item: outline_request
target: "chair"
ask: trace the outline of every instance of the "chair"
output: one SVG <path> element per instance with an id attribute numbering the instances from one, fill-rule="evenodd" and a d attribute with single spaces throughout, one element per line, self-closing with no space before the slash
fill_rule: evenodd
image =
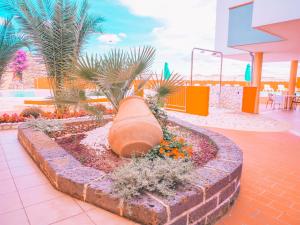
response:
<path id="1" fill-rule="evenodd" d="M 277 103 L 278 107 L 278 109 L 281 108 L 281 107 L 283 103 L 283 99 L 284 99 L 282 95 L 275 95 L 274 99 L 273 108 L 274 110 Z"/>
<path id="2" fill-rule="evenodd" d="M 280 92 L 284 92 L 286 89 L 284 85 L 280 84 L 278 84 L 278 86 L 277 91 Z"/>
<path id="3" fill-rule="evenodd" d="M 292 108 L 293 109 L 297 109 L 298 103 L 300 106 L 300 96 L 296 97 L 298 96 L 295 96 L 292 101 L 291 109 Z"/>
<path id="4" fill-rule="evenodd" d="M 269 92 L 268 97 L 266 104 L 266 109 L 268 106 L 270 102 L 271 108 L 273 106 L 274 100 L 274 94 L 270 93 Z"/>
<path id="5" fill-rule="evenodd" d="M 271 86 L 268 84 L 264 84 L 264 88 L 263 91 L 266 92 L 273 92 L 274 91 L 272 87 L 271 89 Z"/>

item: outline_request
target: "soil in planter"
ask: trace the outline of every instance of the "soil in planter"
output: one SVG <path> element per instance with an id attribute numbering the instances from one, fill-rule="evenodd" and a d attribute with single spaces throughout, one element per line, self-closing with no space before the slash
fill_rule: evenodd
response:
<path id="1" fill-rule="evenodd" d="M 57 143 L 61 146 L 78 160 L 84 165 L 90 167 L 98 169 L 107 173 L 112 172 L 116 168 L 125 163 L 128 162 L 128 159 L 121 158 L 113 152 L 110 148 L 106 147 L 103 151 L 99 151 L 87 146 L 80 143 L 86 136 L 86 132 L 90 131 L 99 127 L 103 126 L 111 120 L 104 120 L 102 121 L 91 121 L 68 123 L 64 125 L 64 130 L 56 132 L 51 133 L 49 136 L 55 139 Z M 193 148 L 193 154 L 192 159 L 197 166 L 202 166 L 210 160 L 216 156 L 217 150 L 216 146 L 213 143 L 202 136 L 185 128 L 179 126 L 169 122 L 168 127 L 175 135 L 185 138 L 186 142 L 191 144 Z"/>
<path id="2" fill-rule="evenodd" d="M 191 145 L 193 150 L 192 159 L 195 164 L 195 165 L 199 167 L 204 165 L 206 163 L 216 157 L 217 152 L 217 148 L 215 144 L 203 136 L 199 135 L 199 134 L 188 129 L 177 125 L 173 123 L 169 123 L 168 125 L 168 129 L 174 134 L 185 139 L 187 143 Z"/>
<path id="3" fill-rule="evenodd" d="M 107 149 L 99 154 L 99 152 L 86 146 L 81 144 L 81 140 L 85 138 L 87 132 L 97 128 L 103 126 L 111 120 L 104 120 L 102 121 L 90 121 L 80 122 L 68 123 L 64 125 L 64 129 L 62 131 L 54 132 L 49 135 L 54 138 L 55 138 L 56 142 L 68 152 L 72 155 L 84 165 L 86 166 L 95 168 L 108 173 L 112 171 L 117 167 L 123 164 L 125 160 L 116 155 L 114 152 L 109 149 Z"/>

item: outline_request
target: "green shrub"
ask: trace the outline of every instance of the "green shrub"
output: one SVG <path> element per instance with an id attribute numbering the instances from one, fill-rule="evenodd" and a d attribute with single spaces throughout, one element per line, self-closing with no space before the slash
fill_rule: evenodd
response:
<path id="1" fill-rule="evenodd" d="M 175 136 L 173 136 L 173 138 L 169 140 L 164 139 L 160 144 L 155 146 L 151 149 L 147 155 L 149 158 L 153 159 L 158 157 L 163 158 L 167 158 L 169 157 L 175 159 L 184 159 L 184 158 L 188 159 L 192 157 L 192 146 L 191 146 L 182 138 Z"/>
<path id="2" fill-rule="evenodd" d="M 34 130 L 38 130 L 47 133 L 63 130 L 63 125 L 62 121 L 56 120 L 49 120 L 41 118 L 34 119 L 30 118 L 32 119 L 27 119 L 25 123 L 24 124 L 25 128 L 33 128 Z"/>
<path id="3" fill-rule="evenodd" d="M 146 100 L 147 103 L 149 108 L 162 127 L 162 128 L 166 127 L 168 121 L 168 117 L 166 112 L 159 106 L 158 99 L 156 96 L 148 96 Z"/>
<path id="4" fill-rule="evenodd" d="M 193 182 L 193 173 L 194 167 L 191 161 L 184 159 L 175 160 L 171 158 L 160 158 L 150 159 L 147 157 L 142 157 L 140 158 L 135 158 L 129 163 L 118 168 L 110 175 L 113 182 L 113 193 L 117 196 L 124 200 L 129 200 L 139 196 L 146 192 L 150 192 L 159 194 L 163 196 L 171 196 L 175 194 L 175 191 L 178 186 Z"/>
<path id="5" fill-rule="evenodd" d="M 25 109 L 21 112 L 21 114 L 20 115 L 27 118 L 31 117 L 36 118 L 40 117 L 44 112 L 40 108 L 34 107 L 30 107 Z"/>

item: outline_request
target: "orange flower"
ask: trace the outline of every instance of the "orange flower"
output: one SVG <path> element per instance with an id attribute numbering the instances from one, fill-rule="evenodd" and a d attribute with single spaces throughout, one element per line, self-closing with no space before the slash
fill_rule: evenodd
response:
<path id="1" fill-rule="evenodd" d="M 163 154 L 165 152 L 163 148 L 160 148 L 159 151 L 160 154 Z"/>
<path id="2" fill-rule="evenodd" d="M 169 145 L 169 142 L 165 140 L 164 139 L 161 143 L 161 145 Z"/>
<path id="3" fill-rule="evenodd" d="M 172 153 L 166 152 L 164 154 L 169 157 L 171 154 Z"/>
<path id="4" fill-rule="evenodd" d="M 173 148 L 172 150 L 173 154 L 178 154 L 179 153 L 178 148 Z"/>
<path id="5" fill-rule="evenodd" d="M 180 138 L 179 137 L 177 141 L 181 144 L 184 144 L 185 143 L 185 139 L 181 137 Z"/>
<path id="6" fill-rule="evenodd" d="M 185 157 L 184 153 L 179 153 L 179 158 L 184 158 Z"/>

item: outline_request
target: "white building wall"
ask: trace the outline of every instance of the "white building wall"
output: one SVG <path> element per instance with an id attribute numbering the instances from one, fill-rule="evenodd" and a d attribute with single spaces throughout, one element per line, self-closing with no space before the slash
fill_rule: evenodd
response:
<path id="1" fill-rule="evenodd" d="M 253 13 L 252 26 L 255 27 L 276 23 L 283 22 L 291 20 L 300 19 L 300 0 L 258 0 L 254 1 Z"/>
<path id="2" fill-rule="evenodd" d="M 245 53 L 246 52 L 242 51 L 227 47 L 228 37 L 228 33 L 229 13 L 229 8 L 249 2 L 249 0 L 217 0 L 216 22 L 215 45 L 215 50 L 223 52 L 225 55 L 229 55 Z"/>

